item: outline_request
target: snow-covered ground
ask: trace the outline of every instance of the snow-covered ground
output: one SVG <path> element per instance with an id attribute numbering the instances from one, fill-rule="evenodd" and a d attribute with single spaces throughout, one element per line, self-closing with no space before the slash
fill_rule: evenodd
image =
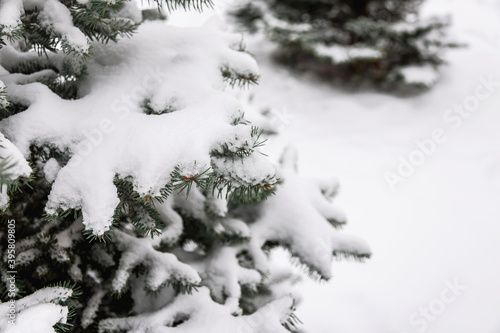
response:
<path id="1" fill-rule="evenodd" d="M 307 331 L 313 333 L 409 333 L 418 332 L 441 333 L 500 333 L 500 3 L 496 0 L 428 0 L 424 9 L 425 14 L 450 14 L 453 20 L 452 34 L 456 40 L 467 43 L 469 47 L 450 51 L 447 56 L 449 65 L 442 69 L 442 78 L 433 90 L 417 97 L 402 98 L 376 93 L 348 94 L 304 76 L 297 76 L 269 61 L 269 47 L 249 43 L 251 51 L 255 53 L 262 72 L 261 84 L 255 90 L 255 99 L 259 104 L 272 106 L 281 111 L 287 125 L 280 140 L 293 142 L 299 148 L 301 173 L 317 177 L 338 176 L 343 187 L 337 201 L 349 217 L 348 231 L 365 237 L 373 247 L 374 257 L 365 264 L 339 262 L 334 267 L 334 277 L 327 285 L 308 280 L 303 289 L 304 301 L 298 311 Z M 392 189 L 386 179 L 388 171 L 397 176 L 401 162 L 400 156 L 405 159 L 412 157 L 418 164 L 412 174 L 398 179 Z M 420 161 L 423 155 L 415 140 L 425 141 L 430 152 Z M 437 142 L 428 143 L 437 129 Z M 461 116 L 458 110 L 461 106 L 466 112 Z"/>
<path id="2" fill-rule="evenodd" d="M 351 263 L 337 263 L 334 268 L 334 277 L 330 283 L 318 285 L 315 281 L 308 281 L 304 288 L 305 300 L 297 312 L 309 333 L 393 333 L 431 332 L 442 333 L 500 333 L 500 165 L 500 4 L 493 0 L 435 0 L 426 2 L 425 13 L 450 14 L 453 20 L 452 32 L 454 37 L 469 47 L 448 52 L 449 65 L 442 70 L 442 79 L 432 91 L 417 97 L 403 99 L 376 93 L 348 94 L 308 78 L 294 75 L 270 62 L 262 48 L 254 48 L 263 74 L 260 86 L 256 90 L 256 101 L 279 108 L 289 123 L 282 136 L 298 145 L 301 156 L 300 172 L 314 176 L 336 176 L 341 180 L 342 190 L 337 201 L 349 217 L 348 231 L 364 236 L 370 243 L 374 252 L 373 258 L 365 264 Z M 441 129 L 440 142 L 435 143 L 435 148 L 405 181 L 396 183 L 393 191 L 386 180 L 386 172 L 397 174 L 401 156 L 420 162 L 416 140 L 430 140 L 435 129 Z M 454 105 L 472 110 L 469 115 L 461 116 Z M 481 80 L 489 80 L 490 75 L 495 84 L 485 87 Z M 487 88 L 493 90 L 487 97 Z"/>

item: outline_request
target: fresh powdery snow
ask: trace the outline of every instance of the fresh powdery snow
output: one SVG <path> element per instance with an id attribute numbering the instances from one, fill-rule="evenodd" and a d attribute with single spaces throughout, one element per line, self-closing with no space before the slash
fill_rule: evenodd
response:
<path id="1" fill-rule="evenodd" d="M 422 15 L 451 15 L 451 38 L 468 46 L 448 51 L 445 60 L 449 63 L 440 70 L 441 78 L 432 90 L 416 97 L 404 98 L 370 92 L 346 93 L 304 75 L 298 75 L 270 61 L 271 46 L 259 40 L 254 44 L 247 37 L 248 49 L 256 54 L 262 77 L 254 95 L 255 103 L 274 106 L 280 113 L 284 128 L 276 149 L 293 140 L 300 154 L 299 167 L 301 174 L 338 176 L 342 186 L 336 202 L 347 214 L 350 231 L 366 238 L 373 249 L 373 257 L 363 265 L 339 262 L 335 264 L 334 276 L 327 285 L 306 280 L 303 290 L 303 302 L 296 312 L 308 333 L 416 333 L 471 332 L 496 333 L 500 331 L 500 319 L 496 309 L 500 309 L 500 271 L 497 264 L 500 251 L 500 204 L 500 86 L 500 4 L 495 0 L 427 0 Z M 421 150 L 416 142 L 428 140 L 436 129 L 443 129 L 446 136 L 412 173 L 411 165 L 402 182 L 397 183 L 393 191 L 383 176 L 387 172 L 398 174 L 398 169 L 411 153 Z M 434 78 L 426 71 L 412 69 L 410 74 Z M 440 299 L 443 293 L 454 300 L 447 304 Z M 478 92 L 489 97 L 479 100 L 474 93 Z M 429 311 L 430 318 L 420 311 Z"/>
<path id="2" fill-rule="evenodd" d="M 24 9 L 31 9 L 35 7 L 41 9 L 38 19 L 42 26 L 49 28 L 60 35 L 63 40 L 75 50 L 86 52 L 89 50 L 89 41 L 85 35 L 77 28 L 73 26 L 71 14 L 69 10 L 64 4 L 57 0 L 3 0 L 0 6 L 0 23 L 8 33 L 18 28 L 21 22 L 21 17 L 24 13 Z"/>
<path id="3" fill-rule="evenodd" d="M 326 199 L 322 189 L 328 188 L 328 182 L 319 182 L 301 177 L 297 173 L 296 166 L 298 162 L 295 149 L 288 147 L 283 154 L 281 161 L 281 174 L 285 180 L 282 186 L 275 195 L 262 203 L 262 215 L 255 221 L 251 221 L 251 238 L 249 248 L 258 270 L 269 271 L 269 260 L 262 249 L 267 240 L 277 240 L 285 244 L 289 244 L 289 251 L 308 263 L 322 278 L 329 279 L 331 275 L 331 264 L 334 255 L 341 256 L 355 255 L 359 258 L 370 255 L 371 251 L 368 245 L 362 240 L 354 236 L 347 235 L 334 229 L 332 225 L 339 226 L 345 223 L 345 216 Z M 302 224 L 298 221 L 308 221 Z M 290 221 L 297 221 L 297 223 L 290 223 Z"/>
<path id="4" fill-rule="evenodd" d="M 172 327 L 177 320 L 190 319 L 182 324 L 182 333 L 199 333 L 201 327 L 204 333 L 237 333 L 242 332 L 277 333 L 284 333 L 289 332 L 279 323 L 286 321 L 291 312 L 292 299 L 288 297 L 270 303 L 253 314 L 248 316 L 232 316 L 229 308 L 215 303 L 211 300 L 209 290 L 203 286 L 195 295 L 180 295 L 169 305 L 158 311 L 135 317 L 112 319 L 107 319 L 101 322 L 99 326 L 100 332 L 115 332 L 120 330 L 131 331 L 136 333 L 161 332 L 168 332 L 181 331 Z"/>
<path id="5" fill-rule="evenodd" d="M 28 163 L 24 158 L 20 151 L 0 132 L 0 158 L 4 164 L 6 162 L 6 174 L 3 176 L 11 180 L 15 180 L 19 177 L 27 177 L 31 174 L 32 170 Z M 7 193 L 7 184 L 3 184 L 0 190 L 0 210 L 4 210 L 8 207 L 9 201 L 9 197 Z"/>
<path id="6" fill-rule="evenodd" d="M 60 287 L 48 287 L 39 290 L 34 293 L 14 302 L 8 302 L 0 303 L 0 325 L 3 333 L 21 333 L 32 332 L 36 326 L 36 333 L 51 333 L 55 332 L 53 326 L 58 323 L 66 323 L 68 312 L 68 308 L 57 303 L 66 301 L 74 293 L 71 289 Z M 15 324 L 9 323 L 11 319 Z M 10 310 L 14 308 L 14 313 Z"/>
<path id="7" fill-rule="evenodd" d="M 78 28 L 73 26 L 71 14 L 69 10 L 64 4 L 57 0 L 46 0 L 38 4 L 42 9 L 38 17 L 41 25 L 53 30 L 61 35 L 63 40 L 64 40 L 75 49 L 81 52 L 88 52 L 89 48 L 89 42 L 84 34 Z"/>
<path id="8" fill-rule="evenodd" d="M 46 209 L 48 214 L 55 214 L 58 209 L 82 208 L 85 227 L 100 236 L 109 229 L 114 211 L 119 202 L 113 180 L 116 173 L 122 177 L 132 176 L 138 192 L 142 195 L 157 195 L 160 189 L 170 181 L 170 174 L 177 165 L 194 175 L 203 171 L 211 162 L 209 154 L 218 144 L 230 141 L 241 126 L 231 126 L 231 122 L 240 115 L 240 105 L 232 94 L 225 92 L 221 69 L 227 66 L 241 73 L 257 73 L 256 63 L 247 53 L 235 51 L 242 37 L 229 35 L 206 26 L 202 28 L 180 28 L 168 27 L 161 23 L 144 23 L 132 39 L 124 39 L 119 44 L 94 45 L 94 59 L 88 66 L 89 77 L 82 89 L 84 96 L 77 100 L 63 100 L 39 83 L 20 85 L 30 81 L 29 75 L 6 75 L 1 77 L 8 87 L 7 91 L 13 100 L 29 99 L 29 109 L 0 123 L 0 128 L 26 156 L 29 152 L 29 145 L 34 142 L 51 144 L 62 150 L 69 149 L 75 155 L 60 171 L 55 179 Z M 254 158 L 250 175 L 256 179 L 270 178 L 275 172 L 266 160 Z M 141 108 L 150 100 L 149 106 L 158 111 L 168 109 L 173 112 L 157 115 L 145 115 Z M 48 69 L 43 75 L 52 75 Z M 9 47 L 4 47 L 5 52 L 9 52 Z M 54 170 L 50 165 L 46 171 Z M 250 170 L 239 170 L 244 174 Z"/>
<path id="9" fill-rule="evenodd" d="M 3 25 L 7 31 L 11 31 L 15 29 L 20 23 L 20 17 L 23 13 L 23 0 L 5 0 L 0 3 L 0 25 Z"/>

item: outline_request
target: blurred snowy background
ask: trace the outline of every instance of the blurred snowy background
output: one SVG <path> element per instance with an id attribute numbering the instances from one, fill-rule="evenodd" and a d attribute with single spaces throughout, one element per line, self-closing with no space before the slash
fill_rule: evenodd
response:
<path id="1" fill-rule="evenodd" d="M 451 36 L 468 47 L 450 50 L 445 57 L 449 65 L 441 68 L 441 79 L 433 89 L 416 97 L 401 98 L 379 93 L 346 93 L 306 76 L 294 74 L 287 69 L 273 64 L 270 59 L 271 45 L 247 39 L 248 48 L 257 58 L 262 74 L 260 85 L 253 90 L 256 103 L 275 107 L 283 116 L 285 129 L 275 146 L 292 141 L 300 151 L 300 170 L 302 174 L 339 177 L 343 188 L 336 202 L 346 213 L 349 220 L 348 231 L 363 236 L 372 245 L 374 257 L 364 264 L 341 262 L 334 264 L 334 278 L 325 285 L 306 279 L 302 288 L 304 299 L 297 313 L 308 333 L 409 333 L 418 332 L 441 333 L 500 333 L 500 88 L 500 3 L 496 0 L 427 0 L 424 5 L 422 15 L 450 15 L 452 19 Z M 214 13 L 194 14 L 176 13 L 168 22 L 175 25 L 199 24 Z M 397 182 L 390 185 L 386 178 L 388 172 L 397 175 L 402 162 L 411 158 L 418 162 Z M 441 133 L 439 142 L 429 143 L 435 130 Z M 429 150 L 423 159 L 424 148 L 420 148 L 417 142 L 427 142 Z M 232 4 L 229 0 L 216 3 L 219 9 Z"/>

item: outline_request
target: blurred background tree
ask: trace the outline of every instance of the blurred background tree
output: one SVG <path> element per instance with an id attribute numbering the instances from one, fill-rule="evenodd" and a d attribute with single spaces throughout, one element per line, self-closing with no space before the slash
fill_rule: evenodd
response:
<path id="1" fill-rule="evenodd" d="M 268 38 L 279 45 L 274 59 L 299 71 L 312 72 L 329 81 L 335 82 L 347 88 L 375 88 L 387 91 L 395 91 L 404 93 L 421 91 L 430 88 L 438 79 L 437 68 L 444 63 L 442 56 L 443 51 L 458 45 L 447 40 L 445 31 L 450 22 L 445 18 L 420 19 L 418 12 L 423 0 L 259 0 L 257 1 L 242 1 L 231 13 L 244 28 L 251 33 L 264 32 Z"/>

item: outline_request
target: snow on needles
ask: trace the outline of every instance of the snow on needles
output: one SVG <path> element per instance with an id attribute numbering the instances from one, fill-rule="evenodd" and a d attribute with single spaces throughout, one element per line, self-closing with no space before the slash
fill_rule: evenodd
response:
<path id="1" fill-rule="evenodd" d="M 169 305 L 155 312 L 133 317 L 107 319 L 100 322 L 99 327 L 99 332 L 133 331 L 137 333 L 156 332 L 170 332 L 199 333 L 202 326 L 204 333 L 232 333 L 237 332 L 260 333 L 285 333 L 289 331 L 282 326 L 292 311 L 291 307 L 293 303 L 289 296 L 270 303 L 253 314 L 248 316 L 232 316 L 228 308 L 212 301 L 207 288 L 203 287 L 194 295 L 180 295 Z M 189 319 L 180 326 L 176 327 L 175 321 Z M 209 320 L 210 325 L 206 325 Z"/>
<path id="2" fill-rule="evenodd" d="M 23 4 L 22 0 L 5 0 L 0 3 L 0 26 L 3 26 L 3 29 L 6 29 L 6 32 L 10 32 L 14 30 L 20 23 L 20 18 L 24 11 L 23 8 Z"/>
<path id="3" fill-rule="evenodd" d="M 48 0 L 43 3 L 42 10 L 39 15 L 39 19 L 42 25 L 46 26 L 48 28 L 52 28 L 55 32 L 60 34 L 65 41 L 75 49 L 81 52 L 88 52 L 89 48 L 89 44 L 87 38 L 82 31 L 75 27 L 73 25 L 71 14 L 68 8 L 62 3 L 56 0 Z"/>
<path id="4" fill-rule="evenodd" d="M 28 163 L 23 156 L 15 146 L 7 139 L 6 139 L 2 133 L 0 133 L 0 160 L 5 166 L 5 171 L 6 173 L 1 176 L 8 178 L 11 182 L 19 177 L 27 177 L 31 174 L 32 170 Z M 9 198 L 7 192 L 7 184 L 3 183 L 1 187 L 0 194 L 0 210 L 5 210 L 9 203 Z"/>
<path id="5" fill-rule="evenodd" d="M 72 289 L 61 287 L 49 287 L 38 290 L 34 293 L 16 301 L 14 306 L 15 312 L 14 316 L 15 320 L 15 325 L 7 324 L 9 317 L 11 302 L 0 303 L 0 327 L 5 328 L 2 332 L 7 333 L 14 333 L 33 332 L 33 323 L 36 323 L 36 332 L 43 333 L 53 333 L 55 331 L 53 326 L 58 323 L 66 323 L 68 315 L 68 306 L 58 304 L 67 300 L 73 293 Z"/>
<path id="6" fill-rule="evenodd" d="M 24 14 L 25 9 L 30 9 L 35 7 L 42 8 L 38 17 L 42 25 L 60 36 L 63 41 L 70 47 L 79 52 L 89 52 L 89 42 L 86 36 L 77 28 L 73 24 L 71 15 L 69 9 L 62 3 L 56 0 L 4 0 L 0 5 L 0 26 L 5 32 L 9 34 L 19 28 L 21 24 L 21 18 Z"/>
<path id="7" fill-rule="evenodd" d="M 1 122 L 0 128 L 27 157 L 31 143 L 52 145 L 62 150 L 69 149 L 73 155 L 69 162 L 58 172 L 46 208 L 47 214 L 54 214 L 61 210 L 81 207 L 86 229 L 100 236 L 110 228 L 114 211 L 119 202 L 113 180 L 116 174 L 122 177 L 132 176 L 137 191 L 142 195 L 155 194 L 170 181 L 170 174 L 178 164 L 198 173 L 211 164 L 210 152 L 222 143 L 232 139 L 241 126 L 232 126 L 231 122 L 239 115 L 240 105 L 234 96 L 226 92 L 221 69 L 227 67 L 240 73 L 257 73 L 257 66 L 249 54 L 232 49 L 240 39 L 208 27 L 196 28 L 173 28 L 157 22 L 143 24 L 132 38 L 123 40 L 118 44 L 93 44 L 94 58 L 88 65 L 89 78 L 81 85 L 82 98 L 75 100 L 63 100 L 39 83 L 25 84 L 29 76 L 4 74 L 0 78 L 5 82 L 9 96 L 13 99 L 29 99 L 30 105 L 28 109 Z M 263 158 L 253 165 L 252 175 L 264 179 L 269 176 L 270 167 Z M 145 104 L 161 113 L 148 115 L 142 112 Z M 162 114 L 161 110 L 170 110 Z"/>
<path id="8" fill-rule="evenodd" d="M 294 148 L 288 147 L 283 154 L 281 161 L 280 177 L 283 176 L 284 181 L 274 196 L 263 202 L 261 208 L 262 214 L 251 226 L 252 237 L 248 246 L 249 251 L 254 259 L 257 269 L 264 272 L 269 270 L 269 262 L 263 250 L 264 244 L 270 240 L 277 240 L 282 244 L 287 245 L 291 253 L 295 256 L 313 272 L 319 274 L 320 278 L 329 279 L 331 275 L 331 264 L 334 256 L 349 257 L 360 259 L 370 257 L 371 249 L 363 239 L 335 230 L 333 226 L 337 227 L 345 223 L 345 217 L 339 210 L 328 201 L 317 181 L 312 181 L 299 176 L 296 169 L 296 152 Z"/>

